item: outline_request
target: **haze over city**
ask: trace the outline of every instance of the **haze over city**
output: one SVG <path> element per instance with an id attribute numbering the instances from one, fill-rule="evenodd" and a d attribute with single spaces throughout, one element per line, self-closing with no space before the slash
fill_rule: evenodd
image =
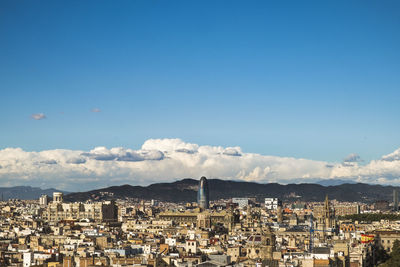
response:
<path id="1" fill-rule="evenodd" d="M 374 1 L 311 1 L 286 3 L 263 1 L 181 1 L 120 1 L 116 4 L 109 1 L 87 1 L 66 3 L 50 1 L 31 2 L 1 1 L 0 6 L 0 114 L 0 186 L 27 185 L 71 191 L 79 191 L 119 184 L 143 185 L 180 179 L 202 177 L 261 182 L 295 183 L 334 179 L 377 184 L 400 185 L 399 101 L 400 97 L 400 31 L 400 2 L 386 0 L 384 5 Z"/>

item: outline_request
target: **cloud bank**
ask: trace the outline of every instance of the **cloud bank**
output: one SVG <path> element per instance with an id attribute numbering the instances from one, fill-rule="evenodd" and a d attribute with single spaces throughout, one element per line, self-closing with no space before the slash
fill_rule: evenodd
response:
<path id="1" fill-rule="evenodd" d="M 400 149 L 363 165 L 359 165 L 360 157 L 356 154 L 352 154 L 345 158 L 344 163 L 336 163 L 295 158 L 271 156 L 242 152 L 241 147 L 202 146 L 177 139 L 148 139 L 139 150 L 119 147 L 115 148 L 97 147 L 89 151 L 59 149 L 36 152 L 25 151 L 20 148 L 7 148 L 0 151 L 0 186 L 29 185 L 45 188 L 51 187 L 73 191 L 79 191 L 121 184 L 145 185 L 156 182 L 166 182 L 189 177 L 196 178 L 204 176 L 211 178 L 229 179 L 251 181 L 264 183 L 271 182 L 288 183 L 309 182 L 324 179 L 339 178 L 368 183 L 375 183 L 400 185 Z"/>

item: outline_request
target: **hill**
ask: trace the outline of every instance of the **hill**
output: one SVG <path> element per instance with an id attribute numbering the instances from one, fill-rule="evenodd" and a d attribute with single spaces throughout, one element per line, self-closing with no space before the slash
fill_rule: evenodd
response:
<path id="1" fill-rule="evenodd" d="M 2 196 L 3 200 L 14 199 L 21 199 L 25 200 L 34 199 L 38 199 L 41 195 L 45 194 L 51 197 L 52 197 L 53 192 L 63 192 L 64 194 L 68 194 L 68 192 L 64 192 L 56 189 L 51 188 L 49 189 L 42 189 L 37 187 L 25 186 L 16 186 L 12 187 L 0 187 L 0 199 Z"/>
<path id="2" fill-rule="evenodd" d="M 255 197 L 260 200 L 266 197 L 277 197 L 285 201 L 291 200 L 310 201 L 323 201 L 326 195 L 331 199 L 336 199 L 340 201 L 357 201 L 370 203 L 379 200 L 386 200 L 390 201 L 392 199 L 393 189 L 399 190 L 399 187 L 374 185 L 358 183 L 354 184 L 343 184 L 331 186 L 325 186 L 317 184 L 292 184 L 284 185 L 276 183 L 261 184 L 252 182 L 234 181 L 229 181 L 217 179 L 209 179 L 210 200 L 225 199 L 236 197 Z M 147 186 L 133 186 L 129 185 L 115 186 L 86 192 L 72 193 L 65 196 L 64 199 L 68 201 L 102 200 L 114 198 L 125 199 L 125 198 L 152 199 L 171 202 L 192 202 L 196 201 L 198 184 L 198 180 L 190 179 L 184 179 L 179 181 L 168 183 L 158 183 Z"/>

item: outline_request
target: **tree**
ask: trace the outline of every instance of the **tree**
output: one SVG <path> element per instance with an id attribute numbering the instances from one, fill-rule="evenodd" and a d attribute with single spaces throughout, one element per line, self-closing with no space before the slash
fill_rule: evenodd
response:
<path id="1" fill-rule="evenodd" d="M 386 267 L 396 267 L 400 266 L 400 242 L 399 240 L 395 240 L 393 244 L 392 251 L 390 254 L 390 256 L 389 260 L 388 260 L 379 266 Z"/>

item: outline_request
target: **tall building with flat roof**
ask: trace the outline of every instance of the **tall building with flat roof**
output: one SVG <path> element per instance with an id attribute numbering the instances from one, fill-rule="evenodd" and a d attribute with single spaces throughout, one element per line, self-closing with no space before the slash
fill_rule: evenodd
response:
<path id="1" fill-rule="evenodd" d="M 199 185 L 197 200 L 198 200 L 198 206 L 202 209 L 209 209 L 209 193 L 208 182 L 206 178 L 206 177 L 202 176 L 200 180 Z"/>
<path id="2" fill-rule="evenodd" d="M 398 203 L 399 205 L 398 201 L 399 203 L 398 196 L 398 192 L 395 188 L 393 191 L 393 209 L 394 211 L 398 211 Z"/>
<path id="3" fill-rule="evenodd" d="M 48 195 L 44 194 L 45 195 L 41 195 L 40 199 L 39 197 L 39 202 L 41 206 L 47 206 L 49 201 L 49 199 Z"/>

